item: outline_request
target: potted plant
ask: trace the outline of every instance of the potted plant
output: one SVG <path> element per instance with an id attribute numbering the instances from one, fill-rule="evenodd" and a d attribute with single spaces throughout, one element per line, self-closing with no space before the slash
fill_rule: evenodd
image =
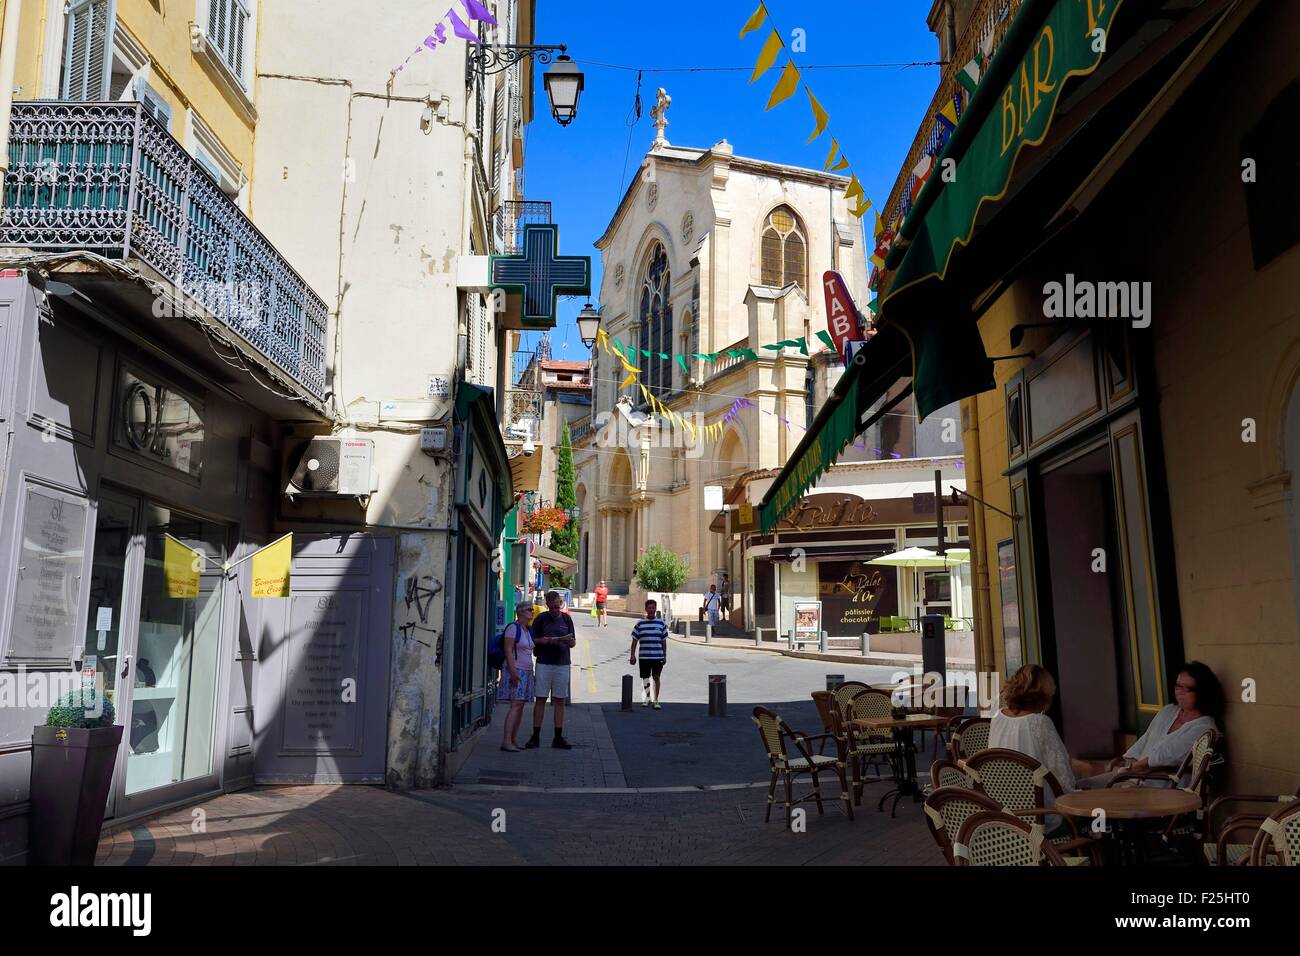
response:
<path id="1" fill-rule="evenodd" d="M 660 609 L 667 625 L 671 628 L 672 620 L 670 596 L 681 588 L 688 576 L 689 566 L 682 556 L 659 545 L 651 545 L 641 556 L 634 569 L 634 574 L 640 587 L 649 594 L 657 593 L 661 596 Z"/>
<path id="2" fill-rule="evenodd" d="M 28 862 L 38 865 L 93 865 L 123 728 L 116 724 L 112 702 L 92 689 L 71 691 L 59 698 L 48 714 L 46 724 L 33 729 Z"/>

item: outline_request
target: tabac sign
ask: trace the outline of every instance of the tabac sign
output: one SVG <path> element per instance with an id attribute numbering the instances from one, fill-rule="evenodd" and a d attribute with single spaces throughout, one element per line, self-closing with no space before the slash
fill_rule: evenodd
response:
<path id="1" fill-rule="evenodd" d="M 1057 0 L 1036 27 L 1029 19 L 1047 4 L 1024 3 L 941 160 L 945 164 L 955 161 L 956 167 L 944 176 L 930 177 L 901 233 L 904 240 L 886 262 L 897 270 L 884 303 L 903 290 L 930 277 L 943 277 L 955 247 L 970 240 L 974 220 L 983 201 L 999 199 L 1005 192 L 1021 150 L 1043 143 L 1067 79 L 1092 73 L 1105 57 L 1111 26 L 1123 0 Z"/>

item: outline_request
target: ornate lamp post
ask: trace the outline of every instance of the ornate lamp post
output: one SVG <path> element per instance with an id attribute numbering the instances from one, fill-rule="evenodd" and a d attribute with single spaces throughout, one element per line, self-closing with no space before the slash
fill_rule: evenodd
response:
<path id="1" fill-rule="evenodd" d="M 575 319 L 582 342 L 590 349 L 595 343 L 601 322 L 601 314 L 588 301 Z"/>
<path id="2" fill-rule="evenodd" d="M 531 56 L 535 58 L 537 63 L 551 65 L 544 75 L 544 84 L 551 106 L 552 115 L 561 126 L 568 126 L 576 116 L 579 99 L 584 87 L 584 75 L 566 53 L 567 45 L 477 44 L 471 45 L 467 53 L 466 82 L 471 84 L 475 74 L 485 76 L 500 72 Z"/>

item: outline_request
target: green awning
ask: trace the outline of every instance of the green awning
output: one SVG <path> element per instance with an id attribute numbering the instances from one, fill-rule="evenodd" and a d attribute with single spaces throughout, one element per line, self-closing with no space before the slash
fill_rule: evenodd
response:
<path id="1" fill-rule="evenodd" d="M 1043 143 L 1067 78 L 1093 73 L 1104 57 L 1102 38 L 1107 37 L 1123 0 L 1098 3 L 1087 0 L 1025 0 L 935 168 L 900 230 L 900 237 L 885 264 L 894 273 L 881 303 L 881 325 L 898 325 L 911 343 L 914 356 L 913 382 L 918 416 L 924 418 L 949 403 L 994 387 L 993 371 L 969 307 L 971 289 L 960 283 L 944 283 L 954 254 L 971 241 L 982 204 L 1004 198 L 1022 149 Z M 1024 246 L 1003 250 L 1013 262 Z"/>
<path id="2" fill-rule="evenodd" d="M 473 435 L 478 435 L 493 458 L 491 472 L 495 478 L 502 507 L 502 516 L 512 508 L 514 495 L 512 475 L 508 456 L 497 420 L 493 389 L 487 388 L 462 381 L 457 384 L 455 403 L 455 416 L 458 421 L 468 421 Z M 470 435 L 466 435 L 466 441 L 470 441 Z"/>

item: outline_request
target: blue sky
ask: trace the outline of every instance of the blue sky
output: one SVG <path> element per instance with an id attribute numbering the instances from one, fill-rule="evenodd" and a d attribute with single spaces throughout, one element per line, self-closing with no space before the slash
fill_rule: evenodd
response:
<path id="1" fill-rule="evenodd" d="M 657 3 L 538 0 L 536 43 L 566 44 L 586 76 L 577 120 L 563 129 L 551 119 L 538 67 L 534 120 L 526 132 L 525 198 L 552 201 L 563 254 L 593 256 L 593 298 L 601 283 L 600 258 L 592 243 L 599 238 L 654 137 L 649 113 L 660 85 L 672 96 L 667 137 L 675 145 L 707 148 L 725 137 L 739 155 L 821 169 L 831 142 L 827 134 L 805 146 L 814 123 L 803 91 L 768 112 L 763 111 L 786 57 L 751 86 L 748 78 L 773 20 L 789 46 L 795 29 L 805 30 L 806 52 L 793 54 L 797 65 L 931 61 L 938 57 L 937 41 L 924 22 L 931 0 L 856 0 L 850 3 L 816 5 L 798 0 L 767 0 L 770 24 L 740 40 L 739 31 L 757 5 L 757 0 L 663 0 Z M 829 126 L 877 209 L 884 203 L 936 87 L 939 66 L 806 71 L 803 76 L 831 117 Z M 580 360 L 588 355 L 572 323 L 583 301 L 560 299 L 558 326 L 551 332 L 553 357 Z M 593 65 L 592 61 L 649 69 L 680 67 L 744 67 L 743 71 L 646 73 L 641 82 L 642 117 L 633 129 L 628 153 L 628 121 L 637 86 L 637 73 Z M 530 333 L 524 347 L 532 349 L 539 334 Z"/>

